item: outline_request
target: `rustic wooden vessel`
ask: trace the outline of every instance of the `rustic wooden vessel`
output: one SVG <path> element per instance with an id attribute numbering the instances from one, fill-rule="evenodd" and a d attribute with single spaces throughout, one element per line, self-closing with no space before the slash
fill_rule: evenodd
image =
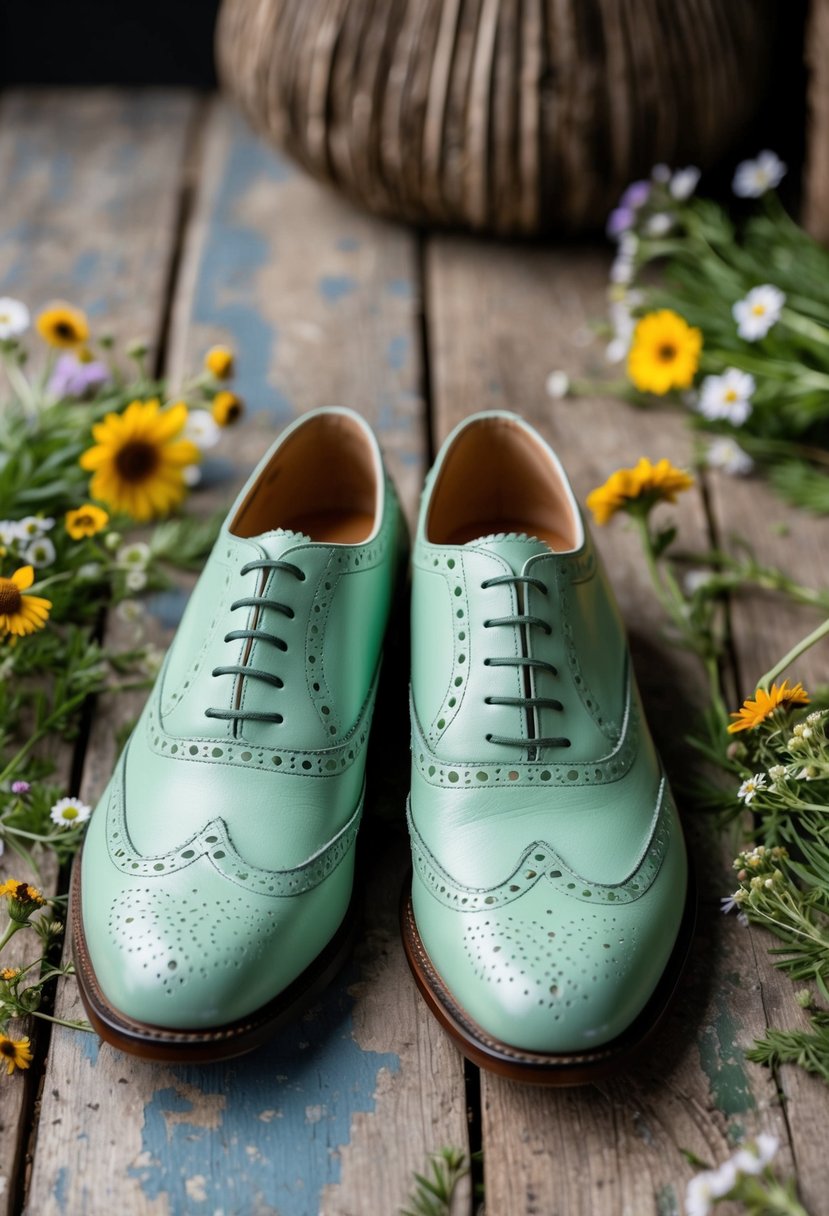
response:
<path id="1" fill-rule="evenodd" d="M 216 38 L 220 73 L 255 125 L 316 177 L 328 181 L 371 210 L 421 223 L 512 233 L 582 230 L 601 224 L 624 186 L 657 163 L 711 165 L 725 152 L 753 114 L 759 98 L 774 35 L 773 4 L 761 0 L 460 0 L 224 0 Z"/>

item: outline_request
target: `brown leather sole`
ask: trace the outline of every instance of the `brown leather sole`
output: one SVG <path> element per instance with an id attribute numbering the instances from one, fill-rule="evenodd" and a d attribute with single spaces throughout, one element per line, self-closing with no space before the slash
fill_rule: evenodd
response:
<path id="1" fill-rule="evenodd" d="M 81 877 L 81 857 L 79 853 L 73 866 L 70 896 L 72 947 L 81 997 L 91 1024 L 102 1039 L 120 1050 L 146 1059 L 174 1063 L 196 1063 L 220 1061 L 247 1053 L 271 1038 L 283 1026 L 297 1017 L 331 982 L 347 959 L 352 949 L 356 921 L 354 896 L 344 919 L 335 935 L 314 962 L 281 994 L 243 1019 L 205 1030 L 169 1029 L 131 1019 L 109 1003 L 103 994 L 90 959 L 83 931 Z"/>
<path id="2" fill-rule="evenodd" d="M 455 1000 L 431 962 L 418 932 L 412 907 L 410 878 L 403 887 L 400 910 L 402 934 L 405 953 L 418 987 L 430 1010 L 466 1057 L 478 1066 L 510 1080 L 526 1083 L 561 1087 L 595 1083 L 616 1075 L 630 1066 L 659 1026 L 675 992 L 690 950 L 696 919 L 697 898 L 693 874 L 689 871 L 688 887 L 683 915 L 675 947 L 660 981 L 646 1006 L 623 1034 L 591 1051 L 562 1054 L 540 1053 L 518 1049 L 489 1035 Z"/>

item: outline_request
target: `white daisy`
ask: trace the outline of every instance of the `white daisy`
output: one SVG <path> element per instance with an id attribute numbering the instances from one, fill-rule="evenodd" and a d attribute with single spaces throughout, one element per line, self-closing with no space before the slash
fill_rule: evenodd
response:
<path id="1" fill-rule="evenodd" d="M 755 160 L 747 160 L 738 164 L 732 183 L 733 192 L 739 197 L 748 198 L 759 198 L 769 190 L 777 187 L 787 171 L 787 167 L 773 151 L 765 150 L 760 153 Z"/>
<path id="2" fill-rule="evenodd" d="M 732 314 L 738 325 L 738 335 L 748 341 L 756 341 L 764 337 L 778 320 L 786 298 L 781 290 L 770 284 L 764 284 L 749 291 L 746 297 L 732 305 Z"/>
<path id="3" fill-rule="evenodd" d="M 44 535 L 54 527 L 55 520 L 50 517 L 28 516 L 19 521 L 19 526 L 21 538 L 32 540 L 36 539 Z"/>
<path id="4" fill-rule="evenodd" d="M 748 1147 L 742 1147 L 734 1156 L 733 1160 L 736 1167 L 741 1173 L 749 1175 L 759 1175 L 773 1159 L 779 1146 L 779 1142 L 776 1137 L 767 1133 L 761 1133 L 756 1139 L 755 1143 Z"/>
<path id="5" fill-rule="evenodd" d="M 631 259 L 635 257 L 639 246 L 639 238 L 634 232 L 626 232 L 621 236 L 618 247 L 620 253 L 623 257 Z"/>
<path id="6" fill-rule="evenodd" d="M 738 1176 L 736 1168 L 730 1158 L 716 1169 L 704 1171 L 690 1180 L 686 1192 L 686 1216 L 708 1216 L 714 1202 L 728 1194 L 736 1184 Z"/>
<path id="7" fill-rule="evenodd" d="M 628 286 L 633 280 L 635 271 L 633 259 L 620 253 L 615 259 L 611 266 L 609 277 L 612 283 Z"/>
<path id="8" fill-rule="evenodd" d="M 764 773 L 759 773 L 744 781 L 739 788 L 737 795 L 738 798 L 745 801 L 747 806 L 757 794 L 766 788 L 766 778 Z"/>
<path id="9" fill-rule="evenodd" d="M 95 581 L 101 577 L 102 571 L 102 567 L 100 563 L 94 562 L 84 564 L 77 569 L 77 578 L 81 581 Z"/>
<path id="10" fill-rule="evenodd" d="M 151 552 L 149 546 L 143 542 L 132 542 L 121 547 L 116 556 L 117 563 L 122 566 L 144 569 L 150 560 Z"/>
<path id="11" fill-rule="evenodd" d="M 728 368 L 719 376 L 709 375 L 704 378 L 701 384 L 697 408 L 708 421 L 725 420 L 736 426 L 741 425 L 748 417 L 752 411 L 751 399 L 756 387 L 756 383 L 752 375 L 735 368 Z"/>
<path id="12" fill-rule="evenodd" d="M 186 466 L 182 469 L 182 473 L 184 481 L 187 486 L 192 488 L 200 483 L 202 479 L 203 473 L 201 466 L 196 464 Z"/>
<path id="13" fill-rule="evenodd" d="M 4 520 L 0 522 L 0 545 L 7 547 L 12 547 L 18 544 L 24 538 L 19 521 Z"/>
<path id="14" fill-rule="evenodd" d="M 201 409 L 196 409 L 189 412 L 184 432 L 185 437 L 195 443 L 200 449 L 204 450 L 214 447 L 219 442 L 221 435 L 221 429 L 209 411 Z"/>
<path id="15" fill-rule="evenodd" d="M 142 623 L 146 613 L 145 605 L 139 601 L 132 599 L 125 599 L 116 607 L 116 614 L 125 624 L 138 626 Z"/>
<path id="16" fill-rule="evenodd" d="M 37 568 L 49 566 L 54 562 L 56 555 L 55 546 L 49 538 L 44 536 L 33 541 L 25 550 L 24 557 L 29 564 Z"/>
<path id="17" fill-rule="evenodd" d="M 678 170 L 670 177 L 669 190 L 673 198 L 682 201 L 686 200 L 694 193 L 701 174 L 699 169 L 694 166 L 689 166 L 683 169 Z"/>
<path id="18" fill-rule="evenodd" d="M 551 398 L 558 399 L 566 397 L 569 391 L 570 386 L 570 382 L 569 378 L 565 372 L 561 370 L 555 370 L 548 375 L 546 382 L 546 389 L 547 393 Z"/>
<path id="19" fill-rule="evenodd" d="M 51 820 L 58 825 L 66 827 L 73 827 L 88 820 L 91 814 L 91 807 L 77 798 L 71 797 L 59 799 L 52 807 L 50 813 Z"/>
<path id="20" fill-rule="evenodd" d="M 731 436 L 721 436 L 711 442 L 706 453 L 706 463 L 713 468 L 718 468 L 731 475 L 744 476 L 751 472 L 754 466 L 753 460 Z"/>
<path id="21" fill-rule="evenodd" d="M 138 592 L 144 589 L 147 584 L 147 576 L 143 569 L 133 568 L 126 573 L 125 582 L 127 589 L 132 592 Z"/>
<path id="22" fill-rule="evenodd" d="M 30 314 L 28 308 L 21 301 L 8 297 L 2 297 L 0 301 L 0 339 L 5 340 L 16 337 L 25 332 L 30 323 Z"/>

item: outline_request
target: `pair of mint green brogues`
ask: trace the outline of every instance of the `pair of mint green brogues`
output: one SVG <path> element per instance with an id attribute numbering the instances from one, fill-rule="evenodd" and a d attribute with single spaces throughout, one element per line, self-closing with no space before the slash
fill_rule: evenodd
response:
<path id="1" fill-rule="evenodd" d="M 674 803 L 642 714 L 623 627 L 602 567 L 560 462 L 535 430 L 514 414 L 493 411 L 468 418 L 451 433 L 427 479 L 412 556 L 412 776 L 408 815 L 413 873 L 402 902 L 403 943 L 416 980 L 429 1006 L 469 1058 L 508 1077 L 564 1084 L 597 1078 L 622 1066 L 656 1024 L 673 990 L 687 949 L 692 917 L 685 847 Z M 386 625 L 407 552 L 405 524 L 375 436 L 359 414 L 328 408 L 298 418 L 270 449 L 236 499 L 192 596 L 151 695 L 91 821 L 73 881 L 73 943 L 81 990 L 91 1020 L 104 1039 L 135 1054 L 169 1060 L 209 1060 L 240 1054 L 267 1038 L 331 979 L 349 950 L 353 917 L 354 858 L 364 799 L 366 754 Z"/>

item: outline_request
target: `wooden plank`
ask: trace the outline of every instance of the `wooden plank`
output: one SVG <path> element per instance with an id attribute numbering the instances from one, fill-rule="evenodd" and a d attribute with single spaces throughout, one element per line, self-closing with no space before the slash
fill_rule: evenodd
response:
<path id="1" fill-rule="evenodd" d="M 194 1211 L 354 1214 L 393 1211 L 407 1200 L 413 1170 L 443 1144 L 466 1144 L 465 1094 L 460 1063 L 424 1010 L 407 975 L 397 929 L 396 906 L 406 860 L 403 810 L 407 780 L 406 673 L 393 663 L 379 716 L 384 729 L 372 748 L 364 842 L 365 928 L 354 962 L 305 1018 L 251 1058 L 207 1069 L 157 1067 L 69 1037 L 57 1040 L 44 1096 L 30 1206 L 39 1213 L 158 1213 Z M 417 330 L 418 295 L 414 241 L 406 233 L 358 214 L 265 149 L 224 109 L 217 106 L 208 125 L 203 168 L 185 246 L 168 350 L 173 379 L 191 370 L 210 341 L 226 340 L 238 351 L 239 387 L 253 414 L 233 435 L 233 469 L 214 461 L 206 501 L 227 496 L 287 420 L 312 406 L 341 403 L 357 407 L 377 427 L 410 518 L 423 474 L 425 440 Z M 134 712 L 122 698 L 99 715 L 83 788 L 90 801 L 98 794 L 112 767 L 112 716 Z M 68 1013 L 77 997 L 66 985 L 61 1006 Z"/>
<path id="2" fill-rule="evenodd" d="M 806 30 L 805 56 L 809 73 L 806 154 L 803 207 L 804 225 L 816 240 L 829 245 L 829 0 L 812 0 Z"/>
<path id="3" fill-rule="evenodd" d="M 0 294 L 23 298 L 34 312 L 50 299 L 63 296 L 87 310 L 94 325 L 124 337 L 154 333 L 163 298 L 173 244 L 181 164 L 195 107 L 191 98 L 179 93 L 151 92 L 141 97 L 104 91 L 71 93 L 18 91 L 4 95 L 0 109 L 0 180 L 4 183 L 2 228 L 0 232 Z M 37 1068 L 29 1076 L 12 1078 L 4 1087 L 0 1137 L 0 1214 L 15 1206 L 26 1136 L 27 1090 L 38 1085 Z M 40 875 L 26 875 L 8 850 L 0 865 L 0 876 L 30 877 L 50 894 L 56 890 L 57 870 L 51 858 L 44 859 Z M 71 749 L 51 746 L 57 765 L 56 781 L 69 782 L 72 765 Z"/>
<path id="4" fill-rule="evenodd" d="M 721 921 L 715 897 L 729 889 L 723 850 L 686 814 L 686 828 L 703 894 L 697 942 L 675 1011 L 645 1065 L 626 1078 L 597 1089 L 545 1093 L 482 1074 L 485 1181 L 488 1206 L 504 1216 L 530 1212 L 614 1216 L 622 1210 L 642 1215 L 675 1211 L 691 1171 L 678 1149 L 688 1147 L 707 1160 L 723 1161 L 735 1140 L 768 1128 L 787 1141 L 787 1128 L 768 1072 L 743 1060 L 741 1051 L 766 1027 L 753 933 Z M 447 238 L 432 239 L 427 250 L 426 293 L 435 404 L 435 428 L 439 439 L 463 415 L 482 408 L 512 408 L 532 420 L 559 450 L 581 500 L 616 467 L 633 464 L 640 455 L 689 463 L 689 439 L 681 418 L 667 411 L 640 412 L 610 400 L 584 399 L 551 402 L 544 393 L 545 377 L 555 367 L 576 375 L 607 375 L 587 325 L 603 314 L 608 258 L 589 250 L 524 251 Z M 662 617 L 651 592 L 637 538 L 618 523 L 595 533 L 626 620 L 647 712 L 670 774 L 680 775 L 692 760 L 680 743 L 689 723 L 688 703 L 701 699 L 698 667 L 661 637 Z M 687 546 L 706 544 L 706 520 L 700 495 L 688 493 L 673 510 Z"/>

